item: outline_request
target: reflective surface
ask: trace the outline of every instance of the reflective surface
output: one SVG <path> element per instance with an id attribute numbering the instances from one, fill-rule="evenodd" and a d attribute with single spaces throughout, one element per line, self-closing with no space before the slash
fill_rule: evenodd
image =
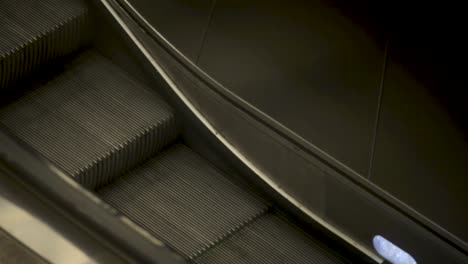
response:
<path id="1" fill-rule="evenodd" d="M 36 216 L 24 209 L 18 204 L 9 200 L 6 189 L 0 188 L 0 226 L 13 237 L 51 263 L 96 263 L 93 259 L 82 251 L 69 240 L 46 223 Z"/>
<path id="2" fill-rule="evenodd" d="M 23 245 L 19 241 L 15 239 L 1 228 L 0 229 L 0 263 L 22 263 L 39 264 L 43 264 L 47 263 L 43 259 Z"/>
<path id="3" fill-rule="evenodd" d="M 250 103 L 362 175 L 366 177 L 369 163 L 383 61 L 384 40 L 381 36 L 373 35 L 359 27 L 329 4 L 319 1 L 278 3 L 274 1 L 219 1 L 216 6 L 199 61 L 199 66 L 229 89 Z"/>

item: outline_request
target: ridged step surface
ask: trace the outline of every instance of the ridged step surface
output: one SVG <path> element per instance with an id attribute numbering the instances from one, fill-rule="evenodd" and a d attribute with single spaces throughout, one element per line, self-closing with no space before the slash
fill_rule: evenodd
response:
<path id="1" fill-rule="evenodd" d="M 93 52 L 86 52 L 64 67 L 60 73 L 46 83 L 38 83 L 29 88 L 30 92 L 15 102 L 0 109 L 0 121 L 16 135 L 86 187 L 95 188 L 110 181 L 114 177 L 118 176 L 145 159 L 151 156 L 177 136 L 177 130 L 172 110 L 154 91 L 140 84 L 106 59 Z"/>
<path id="2" fill-rule="evenodd" d="M 89 41 L 90 34 L 88 9 L 82 0 L 28 0 L 24 1 L 12 0 L 1 0 L 0 6 L 0 89 L 7 87 L 22 77 L 57 58 L 71 53 Z"/>
<path id="3" fill-rule="evenodd" d="M 333 253 L 333 251 L 327 248 L 320 242 L 315 240 L 288 220 L 271 212 L 262 216 L 202 254 L 194 262 L 202 264 L 216 264 L 220 263 L 227 264 L 236 264 L 240 263 L 253 264 L 266 264 L 277 263 L 300 264 L 316 264 L 339 263 L 345 263 L 345 261 Z"/>
<path id="4" fill-rule="evenodd" d="M 98 195 L 125 215 L 189 259 L 198 254 L 222 238 L 263 213 L 269 207 L 265 201 L 250 193 L 227 177 L 223 172 L 216 168 L 184 145 L 175 145 L 151 159 L 140 167 L 121 177 L 111 184 L 98 191 Z"/>

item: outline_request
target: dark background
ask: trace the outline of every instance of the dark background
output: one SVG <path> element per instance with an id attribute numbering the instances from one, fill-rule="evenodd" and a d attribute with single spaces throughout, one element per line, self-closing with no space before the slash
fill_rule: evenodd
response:
<path id="1" fill-rule="evenodd" d="M 186 0 L 130 0 L 132 4 L 173 44 L 200 67 L 230 90 L 346 165 L 462 239 L 468 242 L 468 213 L 466 189 L 468 172 L 467 115 L 467 48 L 465 19 L 462 6 L 446 1 L 442 3 L 411 3 L 400 1 L 306 1 Z"/>

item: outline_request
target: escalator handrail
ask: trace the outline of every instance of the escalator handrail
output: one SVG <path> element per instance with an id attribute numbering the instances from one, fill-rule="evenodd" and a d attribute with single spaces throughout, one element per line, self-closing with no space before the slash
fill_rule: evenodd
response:
<path id="1" fill-rule="evenodd" d="M 334 158 L 313 144 L 292 131 L 249 103 L 238 96 L 211 77 L 197 66 L 189 59 L 185 56 L 156 30 L 127 0 L 96 0 L 100 2 L 107 2 L 124 10 L 129 17 L 154 41 L 170 55 L 176 61 L 192 74 L 196 78 L 203 83 L 210 89 L 237 108 L 287 141 L 303 152 L 314 157 L 327 166 L 339 175 L 347 179 L 380 201 L 386 204 L 417 224 L 466 255 L 468 255 L 468 244 L 395 197 L 371 182 L 349 167 Z"/>

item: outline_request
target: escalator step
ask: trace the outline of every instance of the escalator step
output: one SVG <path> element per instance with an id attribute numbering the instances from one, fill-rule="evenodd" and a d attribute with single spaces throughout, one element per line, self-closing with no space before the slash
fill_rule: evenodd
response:
<path id="1" fill-rule="evenodd" d="M 0 89 L 4 88 L 10 85 L 15 81 L 27 74 L 36 70 L 41 66 L 59 57 L 74 51 L 85 44 L 90 39 L 89 20 L 88 10 L 82 0 L 34 0 L 28 1 L 6 0 L 2 0 L 0 6 Z"/>
<path id="2" fill-rule="evenodd" d="M 95 188 L 108 182 L 113 178 L 146 159 L 177 137 L 177 130 L 172 110 L 155 92 L 132 79 L 106 59 L 93 52 L 86 52 L 70 63 L 66 65 L 62 72 L 45 84 L 32 85 L 30 92 L 17 101 L 0 110 L 0 120 L 11 132 L 34 148 L 44 156 L 87 188 Z"/>
<path id="3" fill-rule="evenodd" d="M 233 183 L 223 172 L 217 169 L 188 148 L 182 145 L 176 145 L 158 155 L 127 175 L 121 177 L 113 183 L 98 191 L 98 195 L 125 215 L 183 255 L 188 258 L 208 247 L 213 243 L 265 211 L 268 206 L 266 202 L 251 194 L 238 185 Z"/>
<path id="4" fill-rule="evenodd" d="M 199 264 L 230 263 L 246 263 L 257 264 L 286 263 L 297 264 L 301 263 L 308 264 L 343 263 L 345 262 L 322 244 L 312 238 L 286 219 L 273 213 L 269 213 L 257 219 L 234 234 L 202 254 L 194 261 Z"/>

